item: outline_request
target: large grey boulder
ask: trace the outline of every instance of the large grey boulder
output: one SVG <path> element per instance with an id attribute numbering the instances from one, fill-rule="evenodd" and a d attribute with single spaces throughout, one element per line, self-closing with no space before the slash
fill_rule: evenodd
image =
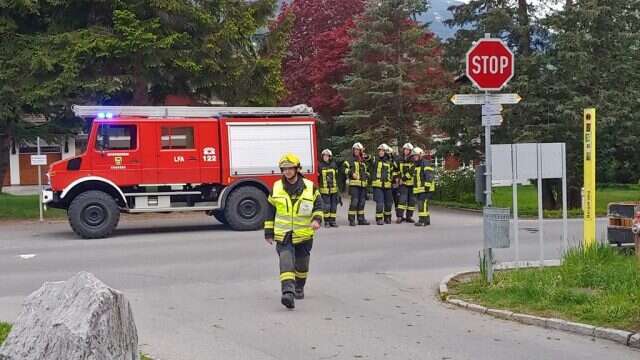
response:
<path id="1" fill-rule="evenodd" d="M 139 360 L 137 331 L 129 303 L 121 292 L 107 286 L 93 275 L 87 272 L 80 272 L 68 280 L 61 282 L 47 282 L 39 289 L 27 297 L 23 305 L 23 309 L 4 344 L 0 349 L 0 360 L 113 360 L 118 359 Z"/>

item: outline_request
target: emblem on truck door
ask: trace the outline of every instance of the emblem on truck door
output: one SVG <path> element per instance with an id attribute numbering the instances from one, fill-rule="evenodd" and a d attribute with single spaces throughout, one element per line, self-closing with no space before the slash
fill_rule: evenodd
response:
<path id="1" fill-rule="evenodd" d="M 216 151 L 214 147 L 205 147 L 203 150 L 203 161 L 208 162 L 215 162 L 216 160 Z"/>

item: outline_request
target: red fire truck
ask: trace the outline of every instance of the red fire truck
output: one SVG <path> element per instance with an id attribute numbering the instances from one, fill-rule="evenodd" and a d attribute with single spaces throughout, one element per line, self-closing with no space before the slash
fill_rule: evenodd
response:
<path id="1" fill-rule="evenodd" d="M 47 207 L 66 209 L 71 228 L 82 238 L 100 238 L 109 236 L 117 226 L 121 212 L 130 213 L 158 213 L 188 211 L 203 211 L 236 230 L 255 230 L 260 228 L 266 214 L 268 192 L 273 183 L 281 176 L 276 163 L 284 152 L 292 152 L 300 156 L 302 171 L 312 181 L 317 180 L 316 123 L 313 110 L 303 104 L 292 107 L 259 108 L 237 107 L 125 106 L 73 106 L 76 116 L 94 119 L 88 139 L 87 149 L 82 155 L 53 163 L 48 170 L 49 187 L 43 191 L 43 201 Z"/>

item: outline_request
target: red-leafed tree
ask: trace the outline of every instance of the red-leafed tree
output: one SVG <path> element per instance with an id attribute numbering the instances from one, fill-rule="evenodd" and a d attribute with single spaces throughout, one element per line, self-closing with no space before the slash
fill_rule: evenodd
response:
<path id="1" fill-rule="evenodd" d="M 334 86 L 342 82 L 349 69 L 344 59 L 348 52 L 351 41 L 350 30 L 353 26 L 353 18 L 363 11 L 363 0 L 294 0 L 291 4 L 284 6 L 277 20 L 277 24 L 281 24 L 289 15 L 293 17 L 287 53 L 283 61 L 283 77 L 288 93 L 282 104 L 289 105 L 305 103 L 313 107 L 325 121 L 331 122 L 332 118 L 343 110 L 344 101 Z"/>
<path id="2" fill-rule="evenodd" d="M 450 79 L 442 65 L 442 51 L 439 43 L 432 33 L 423 26 L 412 19 L 413 15 L 426 11 L 425 1 L 415 0 L 367 0 L 363 15 L 359 17 L 352 32 L 353 38 L 347 64 L 352 70 L 341 87 L 341 92 L 345 99 L 347 112 L 341 117 L 352 137 L 370 144 L 385 142 L 401 144 L 406 141 L 422 144 L 428 143 L 431 120 L 439 114 L 448 90 Z"/>

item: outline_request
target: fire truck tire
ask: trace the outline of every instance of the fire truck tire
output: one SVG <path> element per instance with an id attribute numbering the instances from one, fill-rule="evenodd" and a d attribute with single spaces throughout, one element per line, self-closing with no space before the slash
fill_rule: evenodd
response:
<path id="1" fill-rule="evenodd" d="M 69 222 L 74 232 L 83 238 L 88 239 L 101 238 L 108 237 L 114 230 L 119 222 L 120 212 L 118 205 L 112 196 L 102 191 L 92 190 L 80 194 L 73 199 L 68 209 Z"/>
<path id="2" fill-rule="evenodd" d="M 224 211 L 224 216 L 231 228 L 235 230 L 244 231 L 257 230 L 262 228 L 268 207 L 267 197 L 263 191 L 253 186 L 243 186 L 233 191 L 228 197 Z"/>
<path id="3" fill-rule="evenodd" d="M 215 218 L 216 220 L 225 225 L 228 225 L 228 222 L 222 209 L 215 209 L 217 210 L 213 210 L 212 214 Z"/>

